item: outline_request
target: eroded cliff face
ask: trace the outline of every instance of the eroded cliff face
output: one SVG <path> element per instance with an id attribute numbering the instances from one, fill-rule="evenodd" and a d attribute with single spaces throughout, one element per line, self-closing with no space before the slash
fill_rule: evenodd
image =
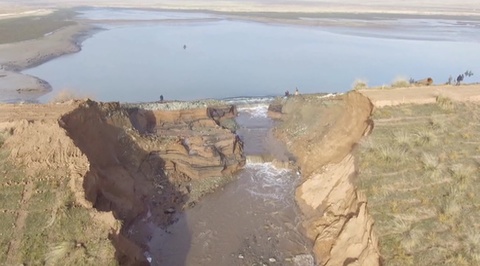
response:
<path id="1" fill-rule="evenodd" d="M 5 145 L 11 152 L 10 157 L 13 161 L 26 166 L 33 179 L 40 173 L 54 178 L 67 179 L 77 205 L 91 210 L 91 216 L 94 221 L 99 220 L 110 234 L 110 238 L 116 249 L 116 258 L 122 264 L 130 265 L 147 264 L 144 253 L 149 236 L 141 233 L 133 234 L 129 231 L 130 224 L 140 217 L 147 217 L 158 226 L 166 226 L 172 222 L 173 218 L 172 214 L 183 209 L 188 199 L 191 180 L 230 175 L 244 165 L 245 159 L 242 153 L 242 143 L 231 131 L 218 125 L 235 116 L 235 109 L 231 107 L 202 108 L 173 111 L 149 111 L 138 109 L 124 109 L 117 103 L 99 103 L 88 100 L 86 101 L 39 108 L 40 113 L 33 110 L 30 115 L 27 111 L 36 107 L 17 108 L 26 119 L 0 123 L 0 127 L 11 127 L 12 136 L 7 139 Z"/>
<path id="2" fill-rule="evenodd" d="M 371 103 L 367 98 L 356 92 L 351 92 L 347 94 L 328 98 L 314 95 L 291 97 L 282 105 L 281 115 L 277 115 L 279 108 L 272 108 L 273 113 L 277 109 L 276 115 L 282 120 L 276 130 L 277 135 L 284 141 L 297 158 L 297 162 L 302 172 L 304 182 L 297 188 L 296 199 L 304 215 L 304 226 L 307 236 L 314 241 L 314 252 L 317 262 L 321 265 L 379 265 L 380 259 L 377 240 L 372 230 L 373 221 L 368 212 L 366 197 L 358 192 L 351 181 L 355 176 L 355 161 L 351 153 L 355 145 L 362 137 L 371 131 L 373 124 L 370 118 L 373 107 Z"/>
<path id="3" fill-rule="evenodd" d="M 166 143 L 164 149 L 158 149 L 154 152 L 165 161 L 164 170 L 171 172 L 180 172 L 192 179 L 206 178 L 232 174 L 244 165 L 245 159 L 243 155 L 243 145 L 238 137 L 229 129 L 223 127 L 236 116 L 236 109 L 232 106 L 219 106 L 215 107 L 176 110 L 139 110 L 135 109 L 130 111 L 130 116 L 136 128 L 141 132 L 173 140 Z"/>

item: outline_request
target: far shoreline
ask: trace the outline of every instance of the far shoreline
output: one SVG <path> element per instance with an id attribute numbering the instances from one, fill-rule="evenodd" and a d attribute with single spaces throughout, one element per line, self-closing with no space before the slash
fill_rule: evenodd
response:
<path id="1" fill-rule="evenodd" d="M 91 24 L 78 23 L 58 29 L 51 33 L 47 34 L 40 38 L 13 43 L 0 44 L 0 78 L 4 81 L 0 83 L 0 102 L 37 102 L 38 98 L 52 91 L 50 84 L 46 81 L 36 77 L 22 73 L 21 71 L 38 66 L 49 61 L 65 55 L 75 53 L 81 51 L 82 42 L 89 38 L 102 29 Z"/>

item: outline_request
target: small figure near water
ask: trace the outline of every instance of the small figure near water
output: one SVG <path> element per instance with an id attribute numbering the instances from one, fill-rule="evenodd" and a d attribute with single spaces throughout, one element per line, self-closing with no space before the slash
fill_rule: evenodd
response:
<path id="1" fill-rule="evenodd" d="M 163 95 L 160 95 L 160 102 L 163 102 L 164 100 L 164 99 Z"/>

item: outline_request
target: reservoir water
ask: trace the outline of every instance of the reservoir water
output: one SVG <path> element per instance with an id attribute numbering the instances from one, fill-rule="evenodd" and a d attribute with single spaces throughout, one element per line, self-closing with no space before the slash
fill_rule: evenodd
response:
<path id="1" fill-rule="evenodd" d="M 480 24 L 479 20 L 445 19 L 425 19 L 373 18 L 369 20 L 353 19 L 321 19 L 301 17 L 295 25 L 264 23 L 235 19 L 216 14 L 159 12 L 109 9 L 84 10 L 82 17 L 107 29 L 84 41 L 81 52 L 56 59 L 23 72 L 45 79 L 53 86 L 54 91 L 40 100 L 47 101 L 60 90 L 70 90 L 81 96 L 87 96 L 103 101 L 137 102 L 158 100 L 161 94 L 167 100 L 184 100 L 246 96 L 281 95 L 287 90 L 291 92 L 297 88 L 303 93 L 349 91 L 356 79 L 367 80 L 370 86 L 389 84 L 398 77 L 418 79 L 432 77 L 435 83 L 445 83 L 451 75 L 453 78 L 469 69 L 476 75 L 466 78 L 465 82 L 480 82 L 480 53 L 478 49 L 480 41 Z M 335 26 L 311 26 L 301 25 L 300 21 L 317 22 L 322 24 Z"/>

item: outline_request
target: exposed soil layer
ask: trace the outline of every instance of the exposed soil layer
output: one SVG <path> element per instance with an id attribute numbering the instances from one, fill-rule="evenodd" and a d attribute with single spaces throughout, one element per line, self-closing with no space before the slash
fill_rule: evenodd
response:
<path id="1" fill-rule="evenodd" d="M 304 179 L 303 183 L 296 190 L 296 200 L 302 210 L 304 217 L 304 226 L 307 232 L 307 236 L 314 241 L 313 251 L 317 261 L 321 265 L 379 265 L 379 255 L 376 238 L 372 231 L 373 220 L 368 213 L 366 199 L 362 194 L 358 193 L 350 180 L 355 177 L 355 166 L 354 159 L 350 153 L 357 142 L 372 129 L 373 125 L 370 118 L 373 107 L 371 103 L 367 98 L 356 92 L 352 92 L 345 95 L 330 97 L 315 95 L 302 95 L 288 98 L 283 102 L 280 114 L 275 114 L 282 120 L 275 133 L 284 141 L 296 157 Z M 271 108 L 272 112 L 278 111 L 279 107 Z"/>
<path id="2" fill-rule="evenodd" d="M 292 166 L 289 162 L 290 156 L 283 146 L 270 132 L 274 122 L 266 116 L 266 105 L 251 107 L 240 106 L 237 119 L 238 127 L 237 133 L 244 143 L 244 152 L 249 162 L 244 169 L 235 175 L 234 181 L 202 199 L 195 207 L 177 215 L 178 221 L 167 228 L 158 228 L 152 227 L 153 237 L 149 244 L 152 261 L 152 265 L 292 265 L 313 266 L 313 257 L 310 253 L 312 244 L 303 234 L 300 212 L 294 201 L 294 193 L 300 177 L 296 171 L 282 168 Z M 298 260 L 305 260 L 304 264 L 295 263 Z"/>
<path id="3" fill-rule="evenodd" d="M 172 222 L 172 214 L 185 208 L 189 192 L 196 189 L 194 180 L 227 177 L 244 165 L 245 159 L 242 154 L 242 142 L 229 130 L 221 127 L 217 124 L 234 116 L 236 110 L 232 106 L 194 109 L 179 111 L 149 111 L 123 108 L 117 103 L 99 103 L 88 100 L 54 105 L 1 105 L 0 130 L 9 134 L 2 148 L 10 151 L 10 159 L 17 164 L 28 166 L 27 173 L 36 179 L 39 173 L 45 172 L 57 178 L 67 178 L 77 205 L 91 210 L 92 221 L 103 220 L 106 231 L 110 230 L 110 238 L 115 246 L 117 261 L 126 265 L 147 263 L 144 253 L 149 236 L 140 234 L 133 235 L 129 234 L 129 227 L 135 220 L 148 215 L 157 226 L 166 226 Z M 22 262 L 15 251 L 16 243 L 12 238 L 10 262 Z M 21 222 L 29 213 L 19 209 L 17 220 Z M 213 187 L 207 187 L 196 198 L 210 191 Z M 124 224 L 119 229 L 117 220 Z"/>

